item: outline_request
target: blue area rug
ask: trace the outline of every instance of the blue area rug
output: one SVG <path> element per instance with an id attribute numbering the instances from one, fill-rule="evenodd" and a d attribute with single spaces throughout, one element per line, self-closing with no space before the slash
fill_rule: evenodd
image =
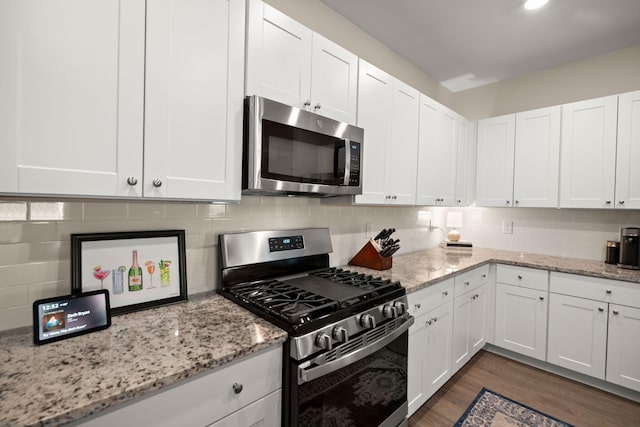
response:
<path id="1" fill-rule="evenodd" d="M 457 422 L 454 427 L 559 427 L 573 427 L 572 425 L 538 411 L 487 389 L 483 388 L 473 402 L 462 416 Z"/>

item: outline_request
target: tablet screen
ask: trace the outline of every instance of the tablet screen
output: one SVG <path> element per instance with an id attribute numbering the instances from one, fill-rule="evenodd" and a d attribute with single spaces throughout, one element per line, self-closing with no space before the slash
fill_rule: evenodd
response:
<path id="1" fill-rule="evenodd" d="M 35 301 L 33 305 L 34 329 L 34 343 L 41 344 L 79 335 L 109 327 L 111 322 L 108 290 L 101 290 L 74 295 L 63 296 Z"/>

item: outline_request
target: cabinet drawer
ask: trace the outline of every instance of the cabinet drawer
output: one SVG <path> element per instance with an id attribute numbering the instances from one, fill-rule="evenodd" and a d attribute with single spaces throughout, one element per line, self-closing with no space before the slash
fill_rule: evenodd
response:
<path id="1" fill-rule="evenodd" d="M 453 300 L 453 295 L 454 279 L 451 278 L 407 295 L 409 307 L 408 308 L 409 313 L 416 318 L 445 303 Z"/>
<path id="2" fill-rule="evenodd" d="M 455 297 L 463 294 L 466 292 L 476 288 L 482 284 L 488 282 L 489 272 L 489 264 L 461 274 L 460 274 L 455 277 Z"/>
<path id="3" fill-rule="evenodd" d="M 496 278 L 496 282 L 543 291 L 548 291 L 548 271 L 530 268 L 504 265 L 498 264 L 497 267 Z"/>
<path id="4" fill-rule="evenodd" d="M 627 282 L 577 275 L 555 272 L 551 272 L 550 281 L 550 291 L 555 293 L 628 306 L 640 308 L 640 283 Z"/>
<path id="5" fill-rule="evenodd" d="M 114 410 L 82 421 L 79 425 L 95 427 L 121 425 L 151 425 L 155 427 L 192 426 L 201 426 L 208 425 L 244 407 L 281 388 L 282 358 L 282 346 L 276 346 L 262 352 L 248 356 L 190 380 L 178 384 L 141 399 L 137 399 Z M 234 384 L 242 385 L 242 390 L 236 394 L 234 390 Z"/>

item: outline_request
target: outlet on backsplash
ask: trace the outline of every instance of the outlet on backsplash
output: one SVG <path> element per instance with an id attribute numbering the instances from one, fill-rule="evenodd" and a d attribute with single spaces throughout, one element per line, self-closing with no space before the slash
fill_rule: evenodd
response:
<path id="1" fill-rule="evenodd" d="M 513 234 L 513 221 L 509 220 L 503 220 L 502 222 L 502 226 L 503 234 Z"/>

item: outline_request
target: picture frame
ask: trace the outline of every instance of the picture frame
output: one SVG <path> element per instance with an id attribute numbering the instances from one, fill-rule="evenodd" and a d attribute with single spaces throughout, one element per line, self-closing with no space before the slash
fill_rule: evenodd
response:
<path id="1" fill-rule="evenodd" d="M 158 306 L 187 301 L 185 230 L 158 230 L 150 231 L 71 234 L 71 290 L 73 294 L 103 289 L 108 289 L 110 296 L 111 314 L 115 315 L 152 308 Z"/>

